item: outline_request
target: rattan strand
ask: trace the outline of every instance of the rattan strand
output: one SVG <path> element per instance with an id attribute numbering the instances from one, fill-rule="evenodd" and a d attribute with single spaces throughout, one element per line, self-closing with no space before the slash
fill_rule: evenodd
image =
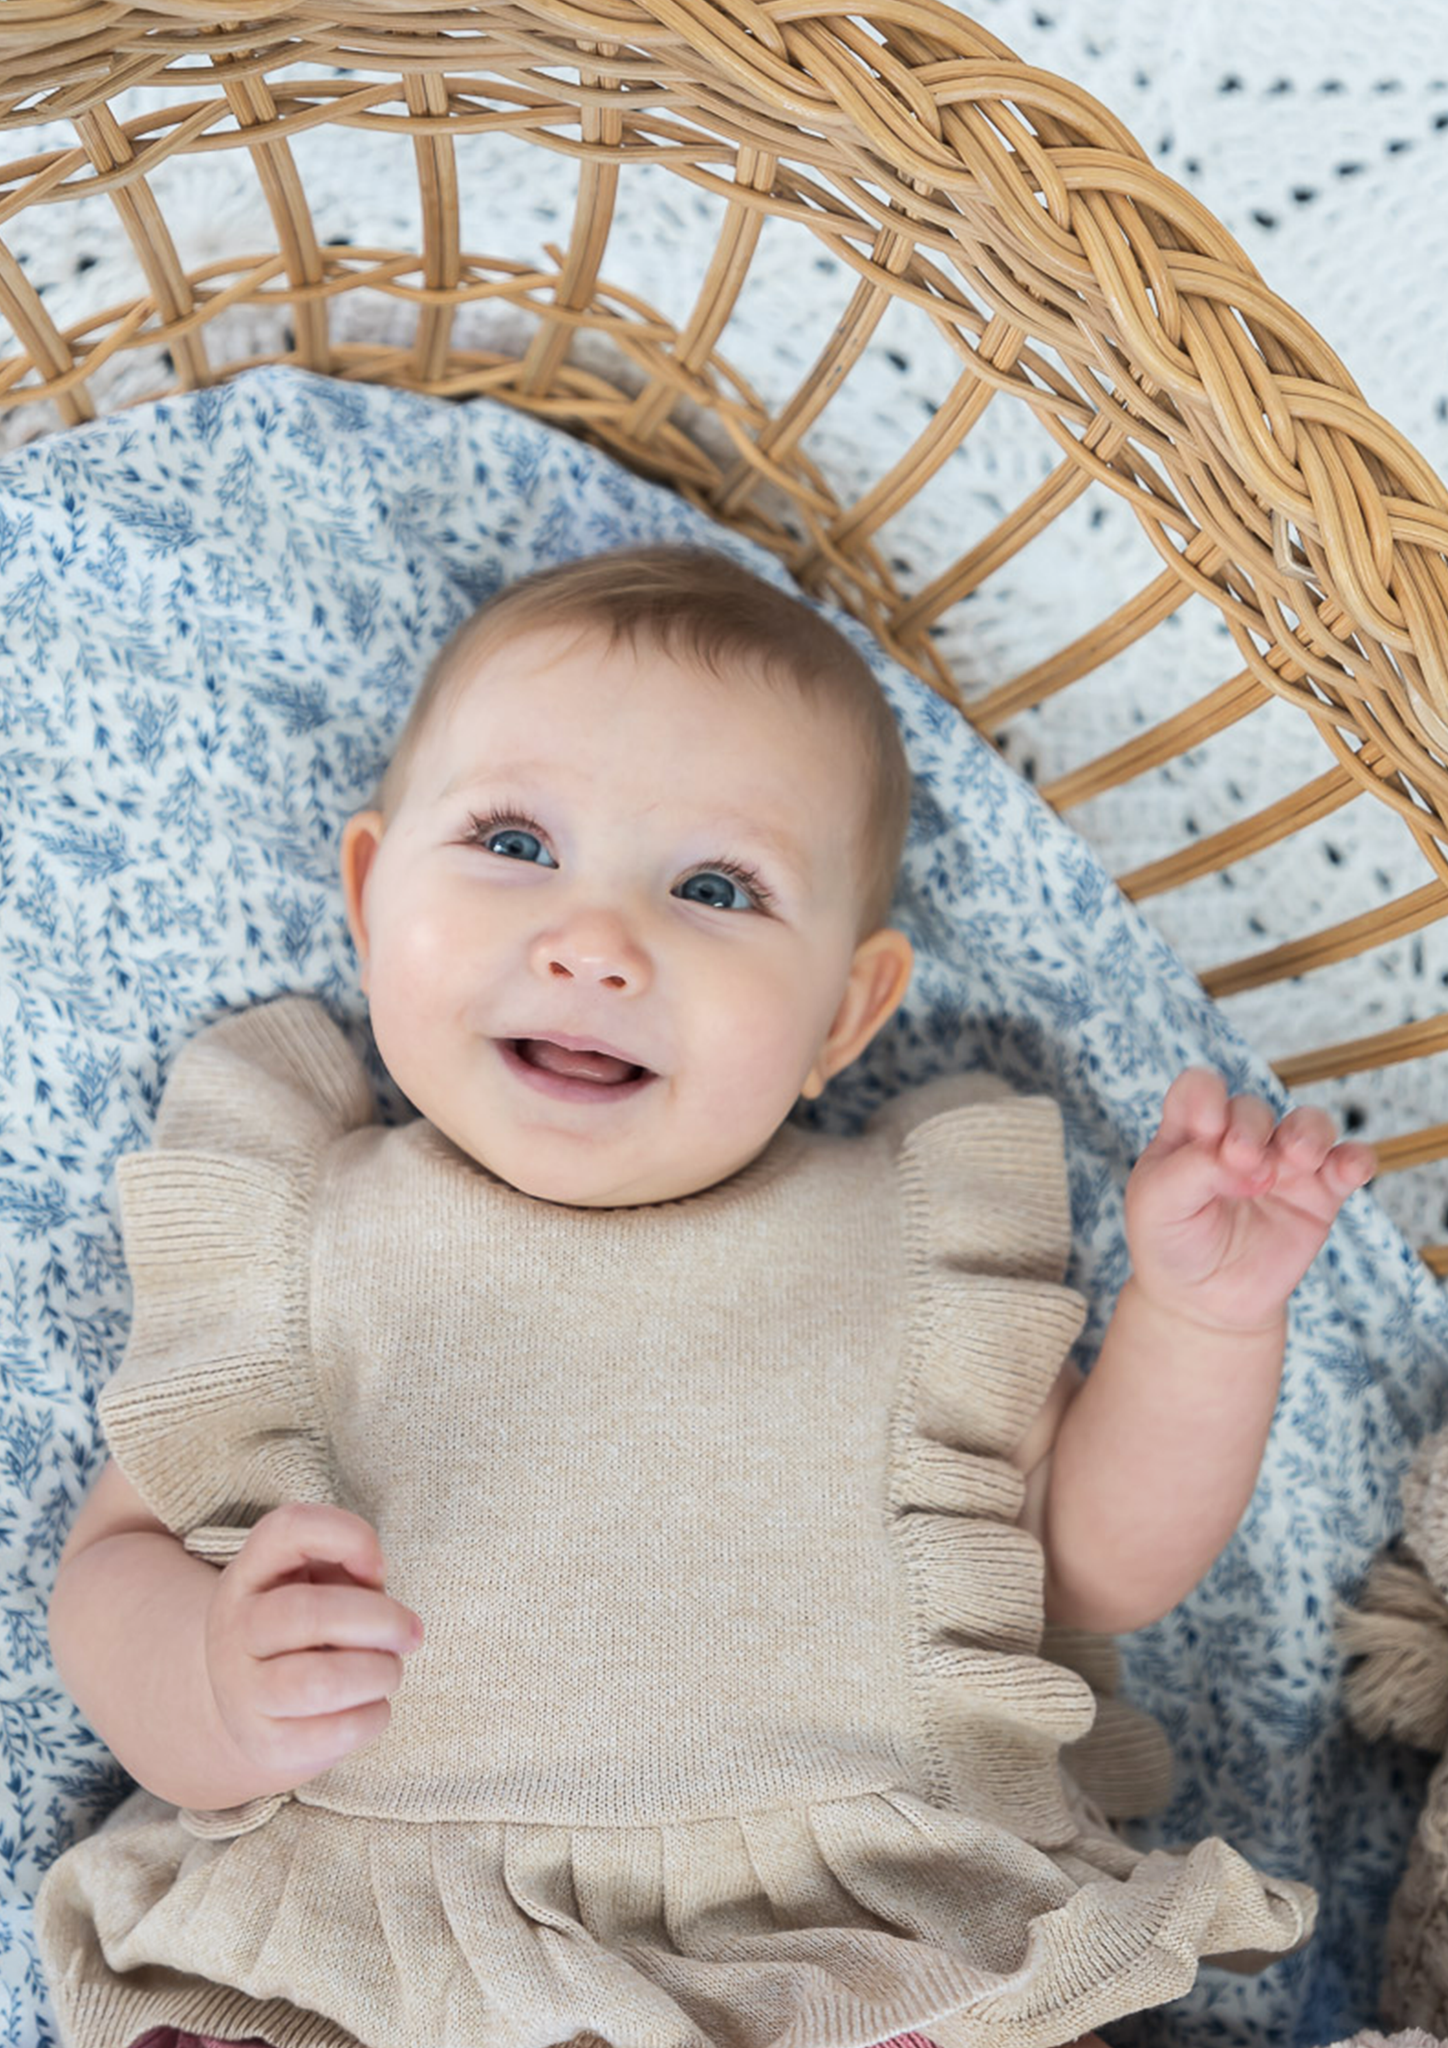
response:
<path id="1" fill-rule="evenodd" d="M 47 426 L 95 417 L 126 360 L 165 349 L 174 387 L 198 387 L 243 366 L 212 356 L 219 321 L 237 305 L 271 309 L 290 331 L 263 359 L 455 397 L 489 393 L 585 435 L 774 548 L 807 589 L 835 597 L 986 732 L 1054 700 L 1197 598 L 1217 606 L 1237 647 L 1238 671 L 1151 730 L 1052 781 L 1045 794 L 1064 810 L 1127 784 L 1282 698 L 1313 720 L 1337 762 L 1298 791 L 1119 877 L 1143 901 L 1276 844 L 1364 793 L 1394 808 L 1434 878 L 1398 903 L 1208 973 L 1219 995 L 1342 959 L 1442 916 L 1448 890 L 1448 493 L 1413 448 L 1367 406 L 1333 352 L 1261 279 L 1212 215 L 1152 167 L 1124 127 L 1079 89 L 1022 63 L 978 25 L 930 0 L 877 0 L 869 15 L 845 17 L 800 0 L 557 0 L 464 7 L 409 0 L 382 8 L 204 1 L 11 0 L 0 13 L 0 129 L 69 119 L 76 144 L 0 169 L 0 228 L 23 209 L 108 194 L 146 280 L 147 293 L 62 331 L 0 239 L 0 310 L 15 340 L 0 362 L 0 409 L 35 407 Z M 938 645 L 958 607 L 1095 485 L 1129 502 L 1161 559 L 1161 573 L 1093 629 L 966 701 Z M 914 306 L 947 342 L 959 367 L 928 422 L 870 489 L 841 503 L 805 446 L 889 308 Z M 766 216 L 796 222 L 856 275 L 854 294 L 818 359 L 773 412 L 719 353 Z M 1059 468 L 985 537 L 926 575 L 899 573 L 878 543 L 1001 395 L 1024 404 L 1060 448 Z M 327 248 L 317 234 L 291 143 L 324 121 L 412 142 L 423 230 L 417 250 Z M 569 245 L 520 263 L 463 248 L 455 142 L 497 129 L 577 159 L 579 185 Z M 605 272 L 620 179 L 653 162 L 724 202 L 719 237 L 692 310 L 674 326 Z M 275 227 L 276 247 L 186 272 L 150 182 L 170 159 L 249 149 Z M 1441 1016 L 1279 1063 L 1294 1083 L 1441 1052 L 1448 1024 Z M 413 312 L 411 340 L 338 338 L 340 302 L 359 292 Z M 1386 1168 L 1448 1157 L 1448 1125 L 1416 1133 L 1373 1133 Z M 464 317 L 484 305 L 522 317 L 526 337 L 511 352 L 463 338 Z M 138 85 L 175 93 L 165 110 L 123 117 L 112 104 Z"/>

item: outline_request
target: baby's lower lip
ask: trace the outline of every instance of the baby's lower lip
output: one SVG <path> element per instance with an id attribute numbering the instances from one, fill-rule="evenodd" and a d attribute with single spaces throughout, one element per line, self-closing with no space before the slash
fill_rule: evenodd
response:
<path id="1" fill-rule="evenodd" d="M 628 1078 L 604 1081 L 554 1071 L 527 1058 L 522 1048 L 532 1041 L 501 1039 L 496 1041 L 503 1061 L 509 1072 L 536 1092 L 557 1101 L 585 1104 L 617 1104 L 633 1098 L 657 1078 L 652 1070 L 639 1067 Z"/>

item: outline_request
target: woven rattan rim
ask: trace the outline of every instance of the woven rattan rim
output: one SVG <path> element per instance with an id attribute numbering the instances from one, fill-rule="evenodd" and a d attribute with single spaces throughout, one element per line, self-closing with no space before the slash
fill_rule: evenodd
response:
<path id="1" fill-rule="evenodd" d="M 826 12 L 810 0 L 606 0 L 485 5 L 103 4 L 102 0 L 10 0 L 0 12 L 0 128 L 67 118 L 76 143 L 0 169 L 0 310 L 16 341 L 0 359 L 0 407 L 72 425 L 109 406 L 108 381 L 130 356 L 164 347 L 182 389 L 234 372 L 208 345 L 229 307 L 275 308 L 279 346 L 262 358 L 456 397 L 488 392 L 583 433 L 775 548 L 805 587 L 841 600 L 908 666 L 960 703 L 936 637 L 955 607 L 1093 483 L 1129 501 L 1161 559 L 1161 574 L 1092 632 L 962 708 L 987 733 L 1085 677 L 1198 593 L 1220 609 L 1240 667 L 1196 706 L 1055 782 L 1045 793 L 1063 809 L 1121 785 L 1278 696 L 1314 721 L 1336 763 L 1299 794 L 1119 878 L 1140 899 L 1270 844 L 1365 790 L 1395 811 L 1430 865 L 1425 885 L 1396 904 L 1203 977 L 1220 994 L 1336 960 L 1434 920 L 1448 907 L 1448 493 L 1410 444 L 1368 406 L 1334 353 L 1260 278 L 1227 232 L 1086 93 L 1020 61 L 978 25 L 933 0 L 877 0 L 866 16 Z M 1060 467 L 993 532 L 917 588 L 903 588 L 877 538 L 1002 393 L 1023 401 L 1060 447 Z M 841 503 L 805 449 L 807 438 L 893 300 L 919 307 L 954 350 L 957 381 L 887 475 L 854 503 Z M 773 413 L 718 352 L 766 214 L 799 222 L 856 274 L 851 305 L 806 379 Z M 604 274 L 619 176 L 654 161 L 726 201 L 717 247 L 691 316 L 676 328 Z M 579 161 L 572 239 L 528 266 L 462 248 L 455 139 L 500 127 Z M 410 138 L 425 228 L 416 251 L 327 247 L 318 238 L 291 143 L 319 121 Z M 14 214 L 107 193 L 148 280 L 145 295 L 64 331 L 2 241 Z M 187 274 L 150 181 L 167 159 L 249 149 L 275 225 L 275 248 Z M 1448 1050 L 1442 1015 L 1282 1064 L 1293 1084 Z M 409 339 L 338 338 L 338 309 L 359 291 L 414 310 Z M 527 339 L 514 350 L 479 347 L 463 327 L 480 305 L 526 315 Z M 1448 1156 L 1448 1125 L 1376 1139 L 1388 1168 Z M 172 94 L 161 111 L 122 118 L 110 102 L 141 84 Z"/>

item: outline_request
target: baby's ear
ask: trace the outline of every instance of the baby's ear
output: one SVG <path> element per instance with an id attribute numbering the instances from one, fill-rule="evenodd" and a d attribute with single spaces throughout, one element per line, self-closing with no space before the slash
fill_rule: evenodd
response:
<path id="1" fill-rule="evenodd" d="M 907 990 L 913 963 L 913 951 L 909 939 L 897 929 L 886 927 L 874 932 L 856 947 L 845 990 L 830 1030 L 802 1086 L 801 1093 L 811 1100 L 819 1095 L 830 1078 L 853 1062 L 895 1011 Z"/>
<path id="2" fill-rule="evenodd" d="M 348 926 L 361 963 L 361 981 L 365 992 L 367 986 L 369 947 L 365 905 L 365 884 L 382 839 L 384 822 L 380 811 L 370 810 L 353 814 L 343 828 L 340 855 L 340 868 Z"/>

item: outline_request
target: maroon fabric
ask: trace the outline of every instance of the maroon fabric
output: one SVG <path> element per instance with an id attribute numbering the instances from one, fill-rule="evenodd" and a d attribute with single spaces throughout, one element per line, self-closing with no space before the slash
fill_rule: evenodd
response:
<path id="1" fill-rule="evenodd" d="M 131 2044 L 131 2048 L 270 2048 L 260 2037 L 250 2037 L 244 2042 L 224 2042 L 214 2037 L 206 2037 L 182 2032 L 169 2026 L 150 2030 Z M 881 2044 L 881 2048 L 935 2048 L 923 2034 L 907 2033 Z"/>
<path id="2" fill-rule="evenodd" d="M 244 2042 L 223 2042 L 214 2037 L 204 2037 L 167 2027 L 150 2030 L 131 2044 L 131 2048 L 268 2048 L 268 2044 L 256 2037 L 250 2037 Z M 907 2033 L 881 2044 L 881 2048 L 935 2048 L 923 2034 Z"/>
<path id="3" fill-rule="evenodd" d="M 170 2027 L 153 2028 L 131 2044 L 131 2048 L 271 2048 L 261 2037 L 247 2037 L 243 2042 L 233 2038 L 223 2041 L 216 2037 L 204 2037 Z"/>

